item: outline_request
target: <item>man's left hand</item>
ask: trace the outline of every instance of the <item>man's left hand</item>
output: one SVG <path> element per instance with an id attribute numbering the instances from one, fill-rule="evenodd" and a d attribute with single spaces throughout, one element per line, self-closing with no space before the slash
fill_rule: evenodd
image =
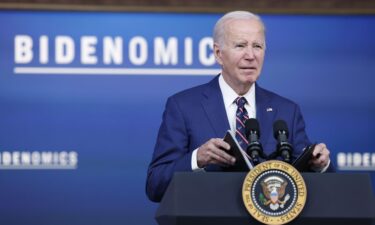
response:
<path id="1" fill-rule="evenodd" d="M 330 160 L 330 152 L 327 147 L 324 143 L 320 143 L 316 145 L 313 151 L 312 156 L 313 156 L 311 160 L 310 159 L 310 164 L 312 169 L 321 171 L 322 169 L 326 167 Z"/>

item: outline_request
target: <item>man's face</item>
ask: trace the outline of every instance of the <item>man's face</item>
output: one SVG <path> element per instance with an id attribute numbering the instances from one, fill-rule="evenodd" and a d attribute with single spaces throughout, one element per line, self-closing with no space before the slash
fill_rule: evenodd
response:
<path id="1" fill-rule="evenodd" d="M 219 42 L 214 44 L 214 50 L 216 58 L 222 69 L 222 74 L 226 82 L 239 94 L 245 94 L 240 92 L 246 92 L 250 87 L 259 77 L 263 64 L 265 52 L 265 39 L 263 27 L 256 19 L 235 19 L 227 22 L 225 29 L 225 33 L 222 46 L 219 46 Z"/>

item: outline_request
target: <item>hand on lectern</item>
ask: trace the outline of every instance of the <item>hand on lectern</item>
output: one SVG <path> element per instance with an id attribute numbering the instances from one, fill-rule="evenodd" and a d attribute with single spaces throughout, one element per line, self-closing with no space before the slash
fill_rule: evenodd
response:
<path id="1" fill-rule="evenodd" d="M 324 143 L 320 143 L 315 146 L 315 147 L 312 154 L 312 159 L 310 160 L 311 168 L 313 168 L 315 170 L 320 171 L 325 168 L 328 164 L 330 160 L 330 156 L 329 158 L 330 152 L 327 147 Z"/>

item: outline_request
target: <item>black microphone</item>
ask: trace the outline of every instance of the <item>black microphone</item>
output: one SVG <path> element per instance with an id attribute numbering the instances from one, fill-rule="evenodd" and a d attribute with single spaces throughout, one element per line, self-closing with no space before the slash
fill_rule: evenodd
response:
<path id="1" fill-rule="evenodd" d="M 288 142 L 288 136 L 289 134 L 287 125 L 285 121 L 283 120 L 278 120 L 274 122 L 273 126 L 273 130 L 275 139 L 277 139 L 278 142 L 276 151 L 277 155 L 282 157 L 284 161 L 290 163 L 291 161 L 291 156 L 293 152 L 293 148 L 291 144 L 289 143 Z"/>
<path id="2" fill-rule="evenodd" d="M 258 164 L 260 161 L 259 157 L 265 158 L 265 157 L 261 143 L 259 141 L 260 135 L 259 124 L 257 120 L 253 118 L 249 118 L 251 119 L 246 120 L 245 125 L 246 135 L 249 143 L 246 151 L 247 153 L 251 158 L 254 164 Z"/>

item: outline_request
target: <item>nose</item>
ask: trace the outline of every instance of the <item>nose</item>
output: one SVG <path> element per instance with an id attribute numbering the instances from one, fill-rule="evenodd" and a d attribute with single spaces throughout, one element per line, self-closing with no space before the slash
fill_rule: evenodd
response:
<path id="1" fill-rule="evenodd" d="M 248 47 L 247 47 L 245 51 L 244 58 L 247 60 L 253 60 L 254 58 L 254 49 L 250 46 Z"/>

